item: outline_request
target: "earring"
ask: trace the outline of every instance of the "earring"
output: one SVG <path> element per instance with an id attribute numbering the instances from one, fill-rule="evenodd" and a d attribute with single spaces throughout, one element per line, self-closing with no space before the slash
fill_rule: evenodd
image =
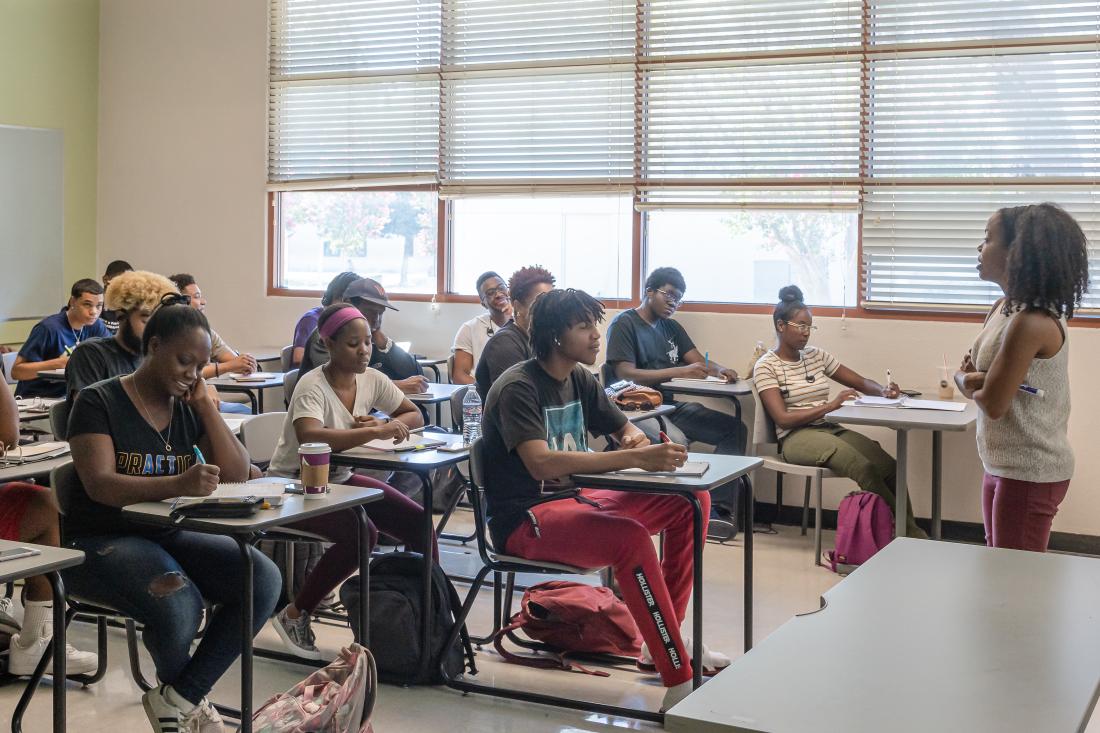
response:
<path id="1" fill-rule="evenodd" d="M 559 339 L 555 338 L 554 341 L 555 345 L 559 347 L 561 346 L 561 343 Z"/>

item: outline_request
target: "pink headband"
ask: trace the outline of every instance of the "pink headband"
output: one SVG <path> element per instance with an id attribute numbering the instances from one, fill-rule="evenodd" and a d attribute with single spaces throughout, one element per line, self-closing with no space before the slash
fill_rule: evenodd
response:
<path id="1" fill-rule="evenodd" d="M 325 338 L 332 339 L 339 329 L 349 322 L 356 319 L 366 319 L 363 315 L 357 308 L 350 306 L 346 306 L 332 314 L 319 329 L 320 335 Z"/>

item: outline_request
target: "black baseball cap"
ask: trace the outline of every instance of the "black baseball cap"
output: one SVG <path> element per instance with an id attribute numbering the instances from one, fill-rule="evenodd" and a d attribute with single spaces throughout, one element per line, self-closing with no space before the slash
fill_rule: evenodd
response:
<path id="1" fill-rule="evenodd" d="M 364 277 L 354 281 L 345 289 L 343 299 L 349 302 L 354 299 L 359 299 L 386 307 L 395 311 L 399 310 L 391 304 L 385 290 L 381 284 L 373 279 Z"/>

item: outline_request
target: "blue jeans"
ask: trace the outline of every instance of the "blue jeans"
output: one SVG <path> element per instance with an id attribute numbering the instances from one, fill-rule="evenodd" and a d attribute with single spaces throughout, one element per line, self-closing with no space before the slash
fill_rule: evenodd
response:
<path id="1" fill-rule="evenodd" d="M 106 535 L 75 538 L 68 545 L 85 553 L 84 564 L 62 572 L 68 592 L 84 601 L 110 606 L 144 625 L 143 640 L 154 661 L 158 678 L 192 703 L 199 704 L 239 655 L 241 646 L 241 598 L 243 563 L 237 543 L 229 537 L 177 530 L 164 536 Z M 279 570 L 267 557 L 250 547 L 253 564 L 253 635 L 263 627 L 275 608 L 282 583 Z M 193 656 L 190 651 L 203 615 L 204 599 L 222 606 L 212 617 Z"/>

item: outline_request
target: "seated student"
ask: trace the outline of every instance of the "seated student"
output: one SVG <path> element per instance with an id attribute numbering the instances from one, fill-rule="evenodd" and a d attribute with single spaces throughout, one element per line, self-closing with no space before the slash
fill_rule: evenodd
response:
<path id="1" fill-rule="evenodd" d="M 115 277 L 107 288 L 105 301 L 109 308 L 118 315 L 119 323 L 114 336 L 88 340 L 72 355 L 65 369 L 67 399 L 73 401 L 80 390 L 99 381 L 132 373 L 138 368 L 142 359 L 142 339 L 146 323 L 165 295 L 178 293 L 175 284 L 159 274 L 141 271 L 129 271 Z"/>
<path id="2" fill-rule="evenodd" d="M 34 326 L 14 362 L 11 377 L 20 380 L 15 392 L 17 397 L 63 397 L 66 389 L 62 382 L 41 379 L 37 376 L 40 371 L 64 368 L 75 347 L 87 339 L 109 335 L 106 326 L 99 318 L 103 305 L 103 288 L 96 280 L 82 279 L 73 284 L 68 305 L 58 313 L 44 319 Z"/>
<path id="3" fill-rule="evenodd" d="M 665 267 L 654 270 L 646 280 L 644 300 L 637 308 L 625 310 L 613 319 L 607 330 L 607 350 L 604 381 L 628 380 L 641 385 L 655 387 L 674 378 L 701 378 L 717 376 L 733 381 L 737 379 L 736 372 L 704 357 L 682 326 L 672 318 L 683 300 L 687 283 L 676 268 Z M 744 431 L 740 421 L 730 414 L 712 409 L 695 402 L 676 403 L 671 393 L 662 390 L 665 403 L 675 403 L 676 411 L 665 417 L 667 434 L 675 442 L 697 441 L 715 446 L 715 453 L 740 454 L 744 452 Z M 646 420 L 639 426 L 653 442 L 659 441 L 657 420 Z"/>
<path id="4" fill-rule="evenodd" d="M 215 378 L 231 372 L 247 374 L 257 371 L 257 360 L 249 353 L 239 353 L 227 344 L 215 331 L 211 330 L 211 362 L 202 369 L 202 378 Z M 191 307 L 203 313 L 207 302 L 193 276 L 184 272 L 168 277 L 176 286 L 180 293 L 189 297 Z"/>
<path id="5" fill-rule="evenodd" d="M 292 347 L 291 368 L 298 368 L 301 364 L 308 338 L 316 328 L 319 316 L 323 309 L 337 302 L 343 302 L 343 293 L 350 283 L 361 278 L 355 272 L 344 272 L 335 276 L 330 282 L 321 300 L 321 305 L 310 309 L 299 319 L 296 325 L 292 341 Z"/>
<path id="6" fill-rule="evenodd" d="M 51 546 L 59 546 L 58 510 L 49 488 L 28 483 L 14 482 L 0 485 L 0 539 Z M 53 637 L 53 598 L 50 584 L 44 576 L 36 576 L 25 580 L 24 618 L 22 629 L 11 636 L 7 672 L 14 675 L 32 675 Z M 0 389 L 0 444 L 6 447 L 17 446 L 19 439 L 18 409 L 10 389 Z M 79 651 L 66 644 L 66 670 L 68 674 L 87 674 L 97 670 L 98 658 L 95 653 Z M 18 628 L 10 614 L 12 603 L 10 599 L 0 598 L 0 616 L 6 616 L 1 623 Z M 46 673 L 53 672 L 51 658 Z"/>
<path id="7" fill-rule="evenodd" d="M 475 382 L 474 371 L 486 344 L 491 337 L 512 319 L 512 308 L 507 286 L 497 273 L 489 271 L 482 274 L 477 281 L 477 289 L 481 304 L 489 311 L 462 324 L 455 337 L 452 348 L 454 370 L 450 377 L 452 384 L 471 384 Z"/>
<path id="8" fill-rule="evenodd" d="M 603 305 L 582 291 L 554 290 L 539 297 L 533 307 L 530 329 L 535 358 L 507 371 L 490 389 L 482 423 L 487 509 L 493 545 L 510 555 L 592 568 L 610 565 L 618 578 L 622 595 L 644 639 L 642 665 L 655 665 L 667 690 L 662 709 L 671 707 L 691 691 L 692 674 L 689 650 L 679 632 L 691 592 L 693 552 L 692 508 L 678 496 L 581 489 L 545 496 L 546 486 L 576 473 L 637 468 L 666 471 L 684 464 L 688 454 L 682 445 L 667 443 L 652 444 L 610 401 L 597 381 L 581 364 L 594 364 L 599 350 Z M 587 452 L 587 433 L 612 434 L 621 449 L 609 452 Z M 729 665 L 729 658 L 703 650 L 703 664 L 711 670 Z M 665 558 L 659 560 L 651 536 L 665 532 Z M 705 518 L 709 512 L 709 493 L 699 492 Z"/>
<path id="9" fill-rule="evenodd" d="M 148 321 L 143 336 L 144 361 L 134 374 L 97 383 L 80 391 L 69 421 L 69 439 L 78 479 L 63 526 L 67 545 L 85 552 L 85 564 L 64 572 L 66 586 L 76 595 L 120 610 L 144 626 L 144 641 L 153 658 L 160 685 L 143 695 L 144 708 L 154 731 L 223 731 L 221 718 L 205 697 L 238 656 L 241 640 L 243 563 L 236 542 L 229 537 L 148 526 L 125 519 L 120 508 L 138 502 L 210 494 L 220 481 L 239 482 L 248 478 L 248 456 L 239 440 L 231 432 L 208 397 L 199 370 L 210 358 L 210 331 L 205 317 L 197 310 L 175 303 L 169 295 Z M 251 633 L 257 633 L 275 608 L 282 582 L 276 566 L 256 549 L 251 549 L 253 565 L 252 603 L 256 620 Z M 191 648 L 204 615 L 204 598 L 217 605 L 193 654 Z"/>
<path id="10" fill-rule="evenodd" d="M 416 394 L 424 392 L 428 381 L 423 375 L 416 358 L 400 347 L 382 331 L 383 316 L 386 309 L 397 310 L 390 302 L 381 284 L 370 278 L 360 278 L 349 285 L 344 292 L 344 302 L 355 306 L 367 320 L 371 333 L 372 343 L 370 366 L 377 369 L 396 383 L 399 389 L 407 394 Z M 315 329 L 308 341 L 300 369 L 302 375 L 327 362 L 328 356 L 324 340 Z"/>
<path id="11" fill-rule="evenodd" d="M 319 320 L 319 331 L 331 358 L 325 365 L 302 376 L 295 390 L 270 466 L 269 474 L 296 478 L 300 475 L 299 444 L 322 441 L 338 452 L 375 439 L 392 439 L 395 443 L 408 438 L 410 429 L 423 426 L 422 414 L 388 378 L 377 370 L 368 368 L 371 340 L 369 324 L 357 308 L 339 302 L 324 309 Z M 323 598 L 335 589 L 358 568 L 358 520 L 355 512 L 347 510 L 295 523 L 289 526 L 325 536 L 333 543 L 307 578 L 297 596 L 272 619 L 275 630 L 294 654 L 320 660 L 309 618 Z M 411 551 L 426 552 L 423 532 L 424 508 L 385 483 L 334 465 L 330 482 L 382 489 L 384 498 L 369 505 L 371 548 L 375 544 L 379 530 L 402 541 Z M 390 415 L 388 422 L 368 415 L 374 409 Z"/>
<path id="12" fill-rule="evenodd" d="M 862 434 L 825 421 L 823 417 L 860 393 L 893 398 L 901 394 L 896 383 L 883 386 L 858 374 L 821 349 L 807 345 L 814 328 L 811 312 L 804 302 L 801 290 L 793 285 L 782 288 L 773 316 L 777 345 L 757 361 L 753 374 L 760 401 L 775 425 L 783 459 L 794 464 L 826 467 L 838 474 L 854 480 L 862 490 L 877 493 L 894 509 L 896 461 L 876 442 Z M 907 510 L 907 536 L 925 538 L 927 534 L 917 526 L 911 506 Z M 848 387 L 830 400 L 828 378 Z"/>
<path id="13" fill-rule="evenodd" d="M 134 268 L 127 262 L 123 260 L 114 260 L 108 264 L 102 277 L 102 284 L 105 291 L 109 286 L 110 282 L 116 277 L 126 272 L 133 271 Z M 100 317 L 104 322 L 109 333 L 112 335 L 118 330 L 119 324 L 119 315 L 108 306 L 104 308 Z"/>
<path id="14" fill-rule="evenodd" d="M 485 346 L 475 372 L 477 390 L 481 399 L 485 400 L 492 385 L 507 369 L 534 356 L 531 348 L 528 333 L 531 306 L 540 295 L 554 289 L 555 277 L 548 271 L 538 265 L 519 269 L 510 277 L 509 287 L 512 297 L 514 319 L 500 330 Z"/>

